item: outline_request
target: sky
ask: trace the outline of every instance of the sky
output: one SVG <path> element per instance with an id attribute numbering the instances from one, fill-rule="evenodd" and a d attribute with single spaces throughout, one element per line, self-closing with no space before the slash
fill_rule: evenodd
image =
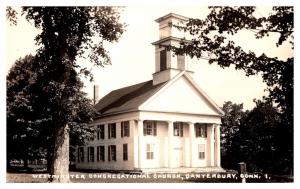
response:
<path id="1" fill-rule="evenodd" d="M 159 36 L 158 24 L 154 20 L 169 13 L 176 13 L 187 17 L 196 18 L 204 18 L 208 11 L 207 7 L 195 6 L 148 6 L 129 6 L 124 8 L 121 12 L 121 21 L 127 24 L 126 30 L 117 43 L 106 45 L 110 53 L 112 64 L 104 67 L 92 67 L 88 59 L 79 59 L 78 62 L 91 68 L 94 75 L 94 83 L 84 79 L 85 86 L 84 91 L 88 92 L 88 97 L 92 98 L 93 86 L 95 84 L 99 85 L 99 96 L 102 97 L 110 92 L 110 91 L 152 79 L 152 74 L 155 68 L 154 53 L 154 47 L 151 43 L 157 41 Z M 254 107 L 253 99 L 261 99 L 264 94 L 265 85 L 260 76 L 254 76 L 246 77 L 243 71 L 237 71 L 231 67 L 223 69 L 216 65 L 209 65 L 206 60 L 189 59 L 189 64 L 192 71 L 194 71 L 193 77 L 197 83 L 219 106 L 223 105 L 224 101 L 231 101 L 235 103 L 243 103 L 245 109 L 250 109 Z M 35 28 L 21 16 L 17 26 L 13 26 L 7 23 L 6 52 L 7 57 L 6 66 L 6 73 L 16 59 L 30 53 L 34 54 L 36 49 L 34 39 L 39 31 Z M 275 46 L 277 35 L 272 35 L 267 38 L 256 40 L 252 32 L 243 31 L 233 38 L 236 43 L 240 45 L 246 50 L 251 50 L 258 54 L 265 53 L 269 56 L 277 56 L 282 58 L 286 58 L 292 56 L 293 52 L 288 45 L 284 45 L 279 48 Z M 260 7 L 257 14 L 266 15 L 270 7 Z"/>

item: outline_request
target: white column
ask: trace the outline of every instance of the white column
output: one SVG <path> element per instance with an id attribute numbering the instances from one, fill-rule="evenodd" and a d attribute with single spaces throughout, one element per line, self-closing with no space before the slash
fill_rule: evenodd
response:
<path id="1" fill-rule="evenodd" d="M 133 144 L 132 143 L 133 147 L 134 148 L 130 148 L 129 146 L 129 150 L 128 153 L 129 157 L 127 158 L 131 158 L 132 156 L 134 163 L 134 168 L 139 168 L 138 161 L 138 138 L 137 125 L 137 121 L 133 119 L 134 120 L 130 120 L 130 138 L 132 138 Z M 133 153 L 132 151 L 133 149 Z"/>
<path id="2" fill-rule="evenodd" d="M 189 136 L 190 142 L 189 140 L 190 144 L 189 142 L 190 150 L 190 156 L 189 154 L 190 158 L 189 156 L 190 162 L 190 167 L 193 167 L 193 161 L 194 157 L 193 159 L 194 153 L 193 151 L 194 147 L 193 149 L 194 143 L 195 134 L 194 127 L 194 123 L 191 123 L 190 121 L 189 126 Z"/>
<path id="3" fill-rule="evenodd" d="M 171 168 L 173 167 L 173 150 L 174 152 L 173 147 L 173 139 L 174 133 L 173 135 L 174 130 L 173 123 L 174 122 L 168 121 L 168 167 Z"/>
<path id="4" fill-rule="evenodd" d="M 215 148 L 215 140 L 214 142 L 215 138 L 214 129 L 214 124 L 211 124 L 210 129 L 210 142 L 209 140 L 210 144 L 210 165 L 213 166 L 215 165 L 214 161 L 215 162 L 214 154 Z"/>
<path id="5" fill-rule="evenodd" d="M 218 124 L 216 126 L 215 124 L 216 131 L 215 135 L 216 137 L 215 142 L 216 154 L 215 152 L 216 160 L 215 165 L 219 167 L 221 166 L 221 162 L 220 151 L 220 125 Z"/>
<path id="6" fill-rule="evenodd" d="M 143 120 L 138 120 L 138 167 L 141 168 L 142 168 L 143 156 L 144 150 L 143 145 L 144 147 L 143 137 L 144 139 L 143 130 Z"/>

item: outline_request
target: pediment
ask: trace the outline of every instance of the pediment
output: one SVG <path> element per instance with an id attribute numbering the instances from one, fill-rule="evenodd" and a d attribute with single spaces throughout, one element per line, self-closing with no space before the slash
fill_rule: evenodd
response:
<path id="1" fill-rule="evenodd" d="M 186 76 L 185 74 L 181 74 L 181 76 L 174 81 L 164 87 L 149 99 L 139 108 L 140 110 L 155 111 L 167 112 L 184 113 L 194 114 L 209 115 L 222 115 L 222 111 L 212 101 L 208 96 L 191 81 L 191 78 Z"/>

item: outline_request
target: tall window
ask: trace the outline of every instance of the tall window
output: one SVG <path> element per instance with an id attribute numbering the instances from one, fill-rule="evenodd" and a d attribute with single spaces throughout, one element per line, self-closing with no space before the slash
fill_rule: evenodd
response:
<path id="1" fill-rule="evenodd" d="M 160 71 L 166 70 L 167 68 L 167 51 L 166 50 L 162 50 L 161 52 L 160 50 Z"/>
<path id="2" fill-rule="evenodd" d="M 149 159 L 154 159 L 154 144 L 147 144 L 146 147 L 146 158 Z"/>
<path id="3" fill-rule="evenodd" d="M 207 126 L 206 124 L 202 124 L 196 123 L 195 126 L 195 133 L 196 137 L 200 137 L 205 138 L 207 137 Z"/>
<path id="4" fill-rule="evenodd" d="M 97 140 L 104 139 L 105 138 L 104 135 L 105 130 L 103 129 L 105 128 L 103 124 L 99 125 L 97 127 Z"/>
<path id="5" fill-rule="evenodd" d="M 157 134 L 157 125 L 155 121 L 145 121 L 144 124 L 143 130 L 144 136 L 149 135 L 156 136 Z"/>
<path id="6" fill-rule="evenodd" d="M 116 123 L 109 123 L 108 126 L 108 136 L 109 140 L 111 138 L 116 138 Z"/>
<path id="7" fill-rule="evenodd" d="M 92 134 L 92 135 L 87 138 L 88 141 L 94 141 L 95 137 L 95 129 L 94 131 L 95 126 L 94 125 L 92 129 L 94 130 Z"/>
<path id="8" fill-rule="evenodd" d="M 105 147 L 103 146 L 97 146 L 97 161 L 105 161 Z"/>
<path id="9" fill-rule="evenodd" d="M 116 161 L 116 145 L 109 145 L 108 148 L 108 161 Z"/>
<path id="10" fill-rule="evenodd" d="M 203 144 L 198 144 L 198 158 L 201 159 L 205 159 L 205 145 Z"/>
<path id="11" fill-rule="evenodd" d="M 94 147 L 88 147 L 88 162 L 94 162 Z"/>
<path id="12" fill-rule="evenodd" d="M 174 124 L 174 136 L 178 136 L 183 137 L 183 122 L 176 122 L 172 123 Z"/>
<path id="13" fill-rule="evenodd" d="M 78 147 L 78 152 L 77 150 L 78 155 L 77 153 L 78 161 L 79 162 L 84 162 L 84 148 L 82 147 Z"/>
<path id="14" fill-rule="evenodd" d="M 128 160 L 128 144 L 123 144 L 123 159 L 124 161 Z"/>
<path id="15" fill-rule="evenodd" d="M 130 126 L 129 121 L 124 121 L 122 122 L 121 123 L 121 137 L 129 137 L 130 135 Z"/>

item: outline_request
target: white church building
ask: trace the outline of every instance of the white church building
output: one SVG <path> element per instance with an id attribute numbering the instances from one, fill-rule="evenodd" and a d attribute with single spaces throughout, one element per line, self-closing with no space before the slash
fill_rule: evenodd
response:
<path id="1" fill-rule="evenodd" d="M 76 148 L 76 159 L 75 166 L 79 169 L 110 170 L 119 170 L 136 171 L 182 169 L 190 170 L 203 169 L 211 171 L 218 171 L 222 170 L 220 166 L 220 131 L 221 117 L 224 113 L 218 106 L 197 84 L 192 77 L 193 72 L 189 71 L 188 66 L 187 57 L 183 56 L 176 56 L 171 52 L 166 50 L 164 46 L 169 45 L 178 45 L 181 39 L 175 34 L 179 31 L 169 23 L 175 24 L 188 21 L 189 18 L 171 13 L 155 20 L 159 23 L 159 28 L 160 36 L 159 40 L 153 43 L 155 47 L 155 73 L 153 73 L 153 79 L 145 82 L 115 90 L 103 97 L 95 106 L 100 115 L 89 125 L 95 128 L 95 137 L 87 141 L 85 146 L 80 146 Z"/>

